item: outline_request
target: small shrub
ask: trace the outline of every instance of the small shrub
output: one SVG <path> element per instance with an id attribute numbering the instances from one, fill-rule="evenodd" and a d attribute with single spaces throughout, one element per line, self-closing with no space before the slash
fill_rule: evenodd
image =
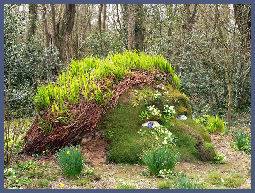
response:
<path id="1" fill-rule="evenodd" d="M 69 146 L 71 147 L 66 147 L 60 150 L 57 154 L 57 156 L 58 162 L 64 174 L 64 175 L 72 177 L 75 176 L 79 175 L 82 171 L 83 167 L 83 158 L 80 151 L 78 147 Z"/>
<path id="2" fill-rule="evenodd" d="M 226 158 L 224 154 L 220 153 L 216 153 L 216 155 L 213 160 L 213 163 L 219 164 L 223 164 L 226 163 Z"/>
<path id="3" fill-rule="evenodd" d="M 203 115 L 203 116 L 198 118 L 195 120 L 196 122 L 205 126 L 209 133 L 224 133 L 226 129 L 225 127 L 225 123 L 223 119 L 221 119 L 218 115 L 214 116 L 207 115 Z"/>
<path id="4" fill-rule="evenodd" d="M 251 138 L 250 134 L 248 134 L 242 131 L 239 131 L 234 134 L 234 144 L 238 150 L 243 151 L 248 154 L 252 153 L 251 152 Z"/>
<path id="5" fill-rule="evenodd" d="M 171 149 L 168 147 L 159 147 L 154 149 L 153 149 L 145 153 L 143 157 L 143 161 L 148 168 L 151 174 L 154 175 L 158 176 L 160 171 L 165 169 L 166 170 L 173 170 L 175 166 L 179 160 L 179 155 L 172 147 Z"/>
<path id="6" fill-rule="evenodd" d="M 221 119 L 217 114 L 214 118 L 214 116 L 210 116 L 208 119 L 208 124 L 206 128 L 207 128 L 210 133 L 223 133 L 225 130 L 225 124 L 223 119 Z"/>

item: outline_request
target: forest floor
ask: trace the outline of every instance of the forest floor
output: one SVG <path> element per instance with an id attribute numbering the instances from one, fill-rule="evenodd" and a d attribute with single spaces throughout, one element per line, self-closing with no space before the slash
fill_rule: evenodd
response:
<path id="1" fill-rule="evenodd" d="M 88 157 L 87 167 L 79 178 L 72 179 L 63 177 L 56 161 L 55 157 L 36 157 L 20 156 L 16 165 L 11 166 L 11 170 L 5 179 L 5 188 L 31 188 L 76 189 L 152 189 L 163 188 L 164 184 L 166 180 L 162 178 L 151 177 L 147 173 L 146 167 L 139 165 L 117 164 L 108 164 L 104 163 L 105 159 L 104 148 L 106 147 L 104 142 L 100 140 L 91 139 L 83 141 L 84 145 L 90 143 L 91 149 L 83 149 L 83 153 Z M 213 189 L 214 188 L 220 189 L 233 188 L 243 188 L 247 189 L 251 188 L 250 170 L 251 168 L 251 156 L 236 150 L 232 146 L 233 139 L 231 135 L 211 135 L 212 141 L 219 152 L 223 153 L 226 157 L 226 163 L 222 164 L 215 164 L 196 161 L 198 162 L 182 162 L 177 165 L 175 169 L 178 172 L 182 171 L 186 174 L 188 178 L 194 181 L 202 183 L 205 188 Z M 93 149 L 96 149 L 99 156 L 94 156 L 90 154 Z M 97 150 L 97 145 L 103 147 Z"/>

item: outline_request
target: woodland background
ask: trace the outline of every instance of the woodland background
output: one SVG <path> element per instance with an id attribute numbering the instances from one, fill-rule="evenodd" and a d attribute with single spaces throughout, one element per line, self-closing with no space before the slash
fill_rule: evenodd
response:
<path id="1" fill-rule="evenodd" d="M 54 81 L 61 70 L 67 68 L 69 63 L 73 59 L 80 59 L 90 55 L 104 57 L 110 53 L 121 52 L 125 50 L 132 50 L 143 51 L 149 54 L 160 54 L 166 57 L 175 68 L 182 80 L 182 91 L 190 97 L 193 106 L 194 116 L 207 113 L 218 114 L 226 118 L 230 124 L 235 124 L 235 117 L 242 117 L 241 113 L 250 114 L 250 80 L 251 71 L 250 52 L 251 6 L 237 4 L 233 5 L 207 4 L 170 4 L 166 5 L 158 4 L 135 5 L 123 4 L 44 4 L 15 5 L 6 4 L 4 8 L 4 39 L 5 116 L 5 120 L 16 118 L 30 117 L 34 115 L 33 97 L 38 86 L 47 82 Z"/>

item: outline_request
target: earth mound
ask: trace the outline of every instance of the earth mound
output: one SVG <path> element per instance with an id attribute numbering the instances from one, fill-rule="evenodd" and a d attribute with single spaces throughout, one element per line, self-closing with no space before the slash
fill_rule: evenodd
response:
<path id="1" fill-rule="evenodd" d="M 39 87 L 34 100 L 38 113 L 31 127 L 25 137 L 25 144 L 22 152 L 28 154 L 47 152 L 52 153 L 65 146 L 80 144 L 84 137 L 93 136 L 99 129 L 102 130 L 110 146 L 102 149 L 108 149 L 107 158 L 109 161 L 122 162 L 139 162 L 139 151 L 141 151 L 146 143 L 149 145 L 148 139 L 144 139 L 138 138 L 137 129 L 141 127 L 142 122 L 139 118 L 141 111 L 145 106 L 145 100 L 150 100 L 145 92 L 164 92 L 163 96 L 161 101 L 150 101 L 161 110 L 165 104 L 174 105 L 177 115 L 189 117 L 186 121 L 182 121 L 174 119 L 172 121 L 171 131 L 180 139 L 178 147 L 181 152 L 191 152 L 192 155 L 196 155 L 203 160 L 211 160 L 213 153 L 206 148 L 205 144 L 210 142 L 210 137 L 205 133 L 203 129 L 193 123 L 191 119 L 191 108 L 187 97 L 178 90 L 180 87 L 180 80 L 167 60 L 160 56 L 151 56 L 143 53 L 125 52 L 120 54 L 110 55 L 104 59 L 89 57 L 79 61 L 74 61 L 70 64 L 69 68 L 61 73 L 55 83 L 51 83 Z M 84 151 L 95 149 L 94 144 L 90 143 L 85 143 L 87 146 L 91 144 L 91 148 L 86 147 Z M 133 156 L 126 156 L 131 153 Z M 123 149 L 117 150 L 122 147 Z"/>

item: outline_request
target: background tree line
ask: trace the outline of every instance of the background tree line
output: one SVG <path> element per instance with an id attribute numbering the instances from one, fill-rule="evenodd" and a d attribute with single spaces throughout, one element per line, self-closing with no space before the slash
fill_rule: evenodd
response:
<path id="1" fill-rule="evenodd" d="M 6 117 L 31 115 L 34 113 L 32 101 L 33 94 L 39 84 L 55 80 L 59 71 L 67 67 L 69 62 L 73 59 L 78 59 L 92 55 L 104 58 L 108 53 L 121 52 L 128 49 L 142 51 L 151 54 L 161 54 L 167 58 L 176 69 L 182 80 L 182 90 L 190 97 L 195 114 L 210 113 L 217 113 L 225 116 L 230 123 L 234 112 L 249 111 L 250 101 L 250 75 L 251 71 L 250 52 L 251 6 L 238 4 L 233 5 L 209 4 L 156 4 L 137 5 L 123 4 L 45 4 L 14 5 L 6 4 L 4 8 L 5 14 L 4 27 L 5 69 L 5 95 Z"/>

